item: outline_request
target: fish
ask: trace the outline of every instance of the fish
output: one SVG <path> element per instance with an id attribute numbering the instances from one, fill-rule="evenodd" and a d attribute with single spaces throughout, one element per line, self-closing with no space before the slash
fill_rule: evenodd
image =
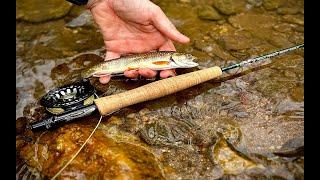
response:
<path id="1" fill-rule="evenodd" d="M 191 54 L 175 52 L 176 51 L 160 51 L 156 52 L 142 53 L 138 54 L 125 56 L 108 61 L 105 61 L 92 66 L 84 70 L 81 74 L 82 78 L 96 77 L 100 77 L 108 75 L 113 76 L 119 76 L 123 75 L 126 70 L 136 70 L 144 68 L 155 70 L 162 70 L 180 68 L 190 68 L 198 66 L 198 63 L 193 61 L 198 59 Z"/>

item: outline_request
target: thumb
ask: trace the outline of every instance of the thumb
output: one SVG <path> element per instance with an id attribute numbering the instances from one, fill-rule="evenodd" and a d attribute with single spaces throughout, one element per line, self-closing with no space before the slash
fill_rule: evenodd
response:
<path id="1" fill-rule="evenodd" d="M 183 43 L 187 43 L 191 40 L 189 38 L 179 32 L 172 23 L 167 17 L 164 13 L 159 6 L 155 6 L 155 8 L 152 19 L 153 25 L 162 33 L 172 40 L 178 42 Z"/>

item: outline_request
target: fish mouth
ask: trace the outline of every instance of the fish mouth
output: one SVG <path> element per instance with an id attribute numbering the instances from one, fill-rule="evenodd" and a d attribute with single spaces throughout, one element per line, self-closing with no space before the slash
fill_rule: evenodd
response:
<path id="1" fill-rule="evenodd" d="M 198 63 L 192 61 L 182 62 L 174 61 L 173 64 L 174 68 L 190 68 L 195 67 L 199 65 Z"/>
<path id="2" fill-rule="evenodd" d="M 198 63 L 191 61 L 189 62 L 188 63 L 187 61 L 186 66 L 190 68 L 192 67 L 195 67 L 199 65 Z"/>

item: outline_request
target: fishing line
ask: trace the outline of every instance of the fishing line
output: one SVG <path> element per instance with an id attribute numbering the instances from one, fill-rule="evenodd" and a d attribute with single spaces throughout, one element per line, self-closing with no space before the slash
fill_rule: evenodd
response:
<path id="1" fill-rule="evenodd" d="M 265 54 L 257 57 L 246 60 L 236 64 L 231 65 L 227 67 L 222 68 L 222 72 L 223 72 L 240 67 L 244 67 L 256 62 L 260 61 L 274 57 L 281 55 L 286 53 L 297 49 L 305 47 L 304 46 L 304 44 L 300 44 L 289 48 L 285 48 L 274 52 L 272 53 Z"/>
<path id="2" fill-rule="evenodd" d="M 100 116 L 100 118 L 96 126 L 89 136 L 83 144 L 79 149 L 73 156 L 64 166 L 61 170 L 57 173 L 56 174 L 53 178 L 50 179 L 53 180 L 59 176 L 62 172 L 75 158 L 80 152 L 87 143 L 94 133 L 100 124 L 103 116 Z"/>
<path id="3" fill-rule="evenodd" d="M 83 144 L 79 149 L 73 156 L 60 170 L 60 171 L 55 174 L 51 179 L 52 180 L 56 179 L 69 164 L 73 161 L 84 147 L 91 138 L 93 134 L 94 134 L 101 122 L 103 116 L 100 116 L 100 118 L 96 126 L 89 136 Z M 98 97 L 95 93 L 94 95 Z"/>

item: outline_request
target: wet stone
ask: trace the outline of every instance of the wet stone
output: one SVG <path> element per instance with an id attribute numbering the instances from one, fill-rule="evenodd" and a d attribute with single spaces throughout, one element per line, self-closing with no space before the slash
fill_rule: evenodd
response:
<path id="1" fill-rule="evenodd" d="M 22 37 L 21 40 L 25 41 L 26 52 L 23 56 L 27 59 L 33 60 L 42 59 L 53 59 L 69 57 L 74 56 L 80 53 L 90 50 L 94 50 L 103 47 L 103 39 L 100 32 L 97 32 L 96 28 L 78 28 L 74 30 L 70 28 L 65 28 L 65 24 L 64 20 L 58 20 L 39 24 L 32 25 L 28 24 L 25 26 L 19 23 L 17 27 L 17 31 L 18 37 Z"/>
<path id="2" fill-rule="evenodd" d="M 75 18 L 80 15 L 85 11 L 87 10 L 85 6 L 72 6 L 72 7 L 69 13 L 68 12 L 68 16 L 64 19 L 69 21 L 67 21 L 68 23 L 71 19 Z"/>
<path id="3" fill-rule="evenodd" d="M 283 23 L 273 26 L 273 28 L 275 31 L 284 33 L 289 32 L 294 28 L 291 24 L 286 23 Z"/>
<path id="4" fill-rule="evenodd" d="M 194 43 L 194 48 L 198 50 L 205 51 L 203 52 L 209 53 L 215 55 L 224 60 L 231 60 L 236 59 L 233 56 L 226 51 L 220 46 L 216 43 L 212 41 L 195 40 Z"/>
<path id="5" fill-rule="evenodd" d="M 272 34 L 269 39 L 270 44 L 271 44 L 279 48 L 289 47 L 295 45 L 289 41 L 285 34 L 276 33 L 272 33 Z"/>
<path id="6" fill-rule="evenodd" d="M 151 145 L 164 146 L 176 146 L 178 147 L 184 144 L 200 144 L 203 140 L 195 125 L 191 123 L 186 121 L 173 118 L 158 118 L 156 121 L 150 122 L 144 125 L 144 127 L 139 130 L 139 136 L 147 143 Z"/>
<path id="7" fill-rule="evenodd" d="M 264 0 L 247 0 L 248 3 L 256 7 L 258 7 L 262 5 L 263 1 Z"/>
<path id="8" fill-rule="evenodd" d="M 299 8 L 291 7 L 282 7 L 277 9 L 277 13 L 282 15 L 289 14 L 296 14 L 300 12 Z"/>
<path id="9" fill-rule="evenodd" d="M 214 177 L 221 177 L 223 172 L 219 169 L 216 169 L 214 164 L 210 162 L 210 160 L 203 155 L 197 152 L 201 150 L 190 146 L 185 146 L 182 148 L 173 148 L 167 151 L 164 151 L 162 154 L 165 160 L 163 161 L 165 174 L 167 174 L 169 179 L 191 179 L 198 178 L 202 179 L 202 178 L 206 179 Z"/>
<path id="10" fill-rule="evenodd" d="M 217 41 L 227 50 L 236 50 L 234 51 L 241 50 L 251 48 L 259 43 L 259 40 L 255 38 L 251 35 L 251 33 L 244 31 L 239 31 L 239 32 L 232 34 L 234 33 L 231 33 L 227 35 L 221 36 L 221 38 Z"/>
<path id="11" fill-rule="evenodd" d="M 223 83 L 222 85 L 214 90 L 214 92 L 220 95 L 225 96 L 230 96 L 228 97 L 234 96 L 237 92 L 232 86 L 231 84 L 227 83 Z"/>
<path id="12" fill-rule="evenodd" d="M 16 105 L 19 103 L 20 99 L 19 91 L 20 90 L 16 89 Z"/>
<path id="13" fill-rule="evenodd" d="M 249 169 L 258 168 L 265 168 L 261 165 L 259 165 L 253 162 L 249 159 L 239 152 L 235 151 L 235 149 L 229 146 L 232 146 L 226 142 L 223 138 L 220 138 L 217 142 L 211 149 L 211 159 L 212 157 L 214 163 L 218 165 L 223 169 L 225 175 L 226 174 L 230 174 L 235 175 L 240 174 L 244 172 Z"/>
<path id="14" fill-rule="evenodd" d="M 218 21 L 217 20 L 217 24 L 221 25 L 226 23 L 226 20 L 224 19 L 222 19 Z"/>
<path id="15" fill-rule="evenodd" d="M 286 22 L 295 24 L 299 25 L 304 26 L 304 16 L 302 15 L 284 15 L 282 18 L 283 21 Z"/>
<path id="16" fill-rule="evenodd" d="M 299 102 L 295 102 L 288 100 L 284 100 L 280 102 L 279 102 L 276 108 L 277 115 L 278 114 L 289 114 L 294 113 L 298 115 L 300 113 L 298 112 L 303 112 L 304 110 L 304 103 Z"/>
<path id="17" fill-rule="evenodd" d="M 305 43 L 304 42 L 304 36 L 296 35 L 290 35 L 288 39 L 289 41 L 295 44 Z"/>
<path id="18" fill-rule="evenodd" d="M 222 118 L 217 122 L 215 122 L 213 128 L 216 132 L 215 132 L 217 137 L 218 137 L 220 133 L 226 141 L 234 146 L 238 145 L 241 142 L 242 138 L 242 133 L 239 127 L 235 125 L 232 124 L 228 118 Z"/>
<path id="19" fill-rule="evenodd" d="M 213 2 L 213 6 L 216 8 L 222 13 L 226 15 L 231 15 L 239 13 L 245 8 L 245 3 L 247 3 L 243 0 L 214 0 Z"/>
<path id="20" fill-rule="evenodd" d="M 34 95 L 32 95 L 36 98 L 34 99 L 39 99 L 46 93 L 44 84 L 41 82 L 37 80 L 36 79 L 35 84 L 36 86 L 34 91 Z"/>
<path id="21" fill-rule="evenodd" d="M 123 179 L 129 178 L 140 179 L 150 178 L 155 179 L 164 179 L 155 157 L 148 149 L 137 144 L 133 145 L 131 143 L 121 142 L 117 142 L 116 140 L 105 135 L 103 130 L 97 130 L 89 142 L 80 153 L 66 169 L 61 173 L 60 178 L 77 178 L 81 177 L 90 179 L 98 177 L 102 177 L 104 179 L 112 179 L 116 178 Z M 93 129 L 83 126 L 72 125 L 67 127 L 58 129 L 57 131 L 44 133 L 36 139 L 36 143 L 30 143 L 24 146 L 20 154 L 22 158 L 26 161 L 29 166 L 33 167 L 35 171 L 41 172 L 42 178 L 49 178 L 56 174 L 70 158 L 80 147 Z"/>
<path id="22" fill-rule="evenodd" d="M 198 8 L 198 16 L 200 19 L 209 20 L 219 20 L 223 18 L 213 7 L 206 5 L 204 5 Z"/>
<path id="23" fill-rule="evenodd" d="M 250 115 L 246 112 L 234 112 L 233 115 L 234 115 L 238 118 L 245 118 L 249 116 Z"/>
<path id="24" fill-rule="evenodd" d="M 102 61 L 103 61 L 103 58 L 95 54 L 82 54 L 68 61 L 66 61 L 54 67 L 51 71 L 51 78 L 53 79 L 61 85 L 64 84 L 68 84 L 76 81 L 81 79 L 81 71 L 89 67 Z"/>
<path id="25" fill-rule="evenodd" d="M 304 30 L 304 27 L 302 26 L 297 26 L 293 28 L 294 30 L 298 32 L 302 32 L 303 34 Z"/>
<path id="26" fill-rule="evenodd" d="M 21 20 L 23 20 L 31 22 L 41 22 L 60 18 L 66 15 L 70 10 L 72 6 L 72 4 L 66 1 L 62 0 L 51 0 L 44 3 L 43 4 L 41 0 L 17 0 L 16 3 L 16 19 Z"/>
<path id="27" fill-rule="evenodd" d="M 259 80 L 260 81 L 255 82 L 254 87 L 265 96 L 268 97 L 274 97 L 278 95 L 282 95 L 283 96 L 288 95 L 289 90 L 297 85 L 295 81 L 281 81 L 281 77 L 283 77 L 283 74 L 278 73 L 280 72 L 274 71 L 277 73 L 273 74 L 268 75 L 270 76 L 265 76 L 264 78 Z M 280 65 L 277 66 L 280 67 Z M 287 65 L 286 65 L 287 67 L 289 66 Z"/>
<path id="28" fill-rule="evenodd" d="M 257 38 L 265 39 L 269 38 L 271 33 L 272 33 L 272 28 L 277 24 L 277 20 L 275 16 L 274 15 L 266 14 L 257 14 L 249 12 L 248 13 L 244 13 L 238 14 L 234 16 L 229 16 L 228 21 L 232 26 L 236 28 L 241 29 L 248 31 L 254 35 L 254 37 L 259 37 Z"/>
<path id="29" fill-rule="evenodd" d="M 22 134 L 24 131 L 28 122 L 27 118 L 25 117 L 21 117 L 17 119 L 16 122 L 16 135 L 18 134 Z"/>
<path id="30" fill-rule="evenodd" d="M 303 102 L 304 100 L 304 88 L 303 86 L 300 86 L 296 87 L 290 90 L 290 97 L 295 101 L 299 102 Z"/>
<path id="31" fill-rule="evenodd" d="M 89 27 L 94 25 L 94 23 L 92 15 L 90 11 L 88 10 L 85 11 L 77 17 L 72 20 L 66 24 L 66 27 L 72 28 L 81 27 Z"/>
<path id="32" fill-rule="evenodd" d="M 204 40 L 195 40 L 193 45 L 195 49 L 209 53 L 213 50 L 213 49 L 209 42 L 205 42 Z"/>
<path id="33" fill-rule="evenodd" d="M 304 137 L 298 137 L 289 140 L 284 143 L 279 150 L 278 150 L 273 153 L 279 156 L 287 157 L 291 157 L 304 156 Z"/>
<path id="34" fill-rule="evenodd" d="M 264 0 L 263 2 L 263 6 L 268 10 L 273 10 L 279 7 L 285 3 L 287 1 L 285 0 Z"/>

